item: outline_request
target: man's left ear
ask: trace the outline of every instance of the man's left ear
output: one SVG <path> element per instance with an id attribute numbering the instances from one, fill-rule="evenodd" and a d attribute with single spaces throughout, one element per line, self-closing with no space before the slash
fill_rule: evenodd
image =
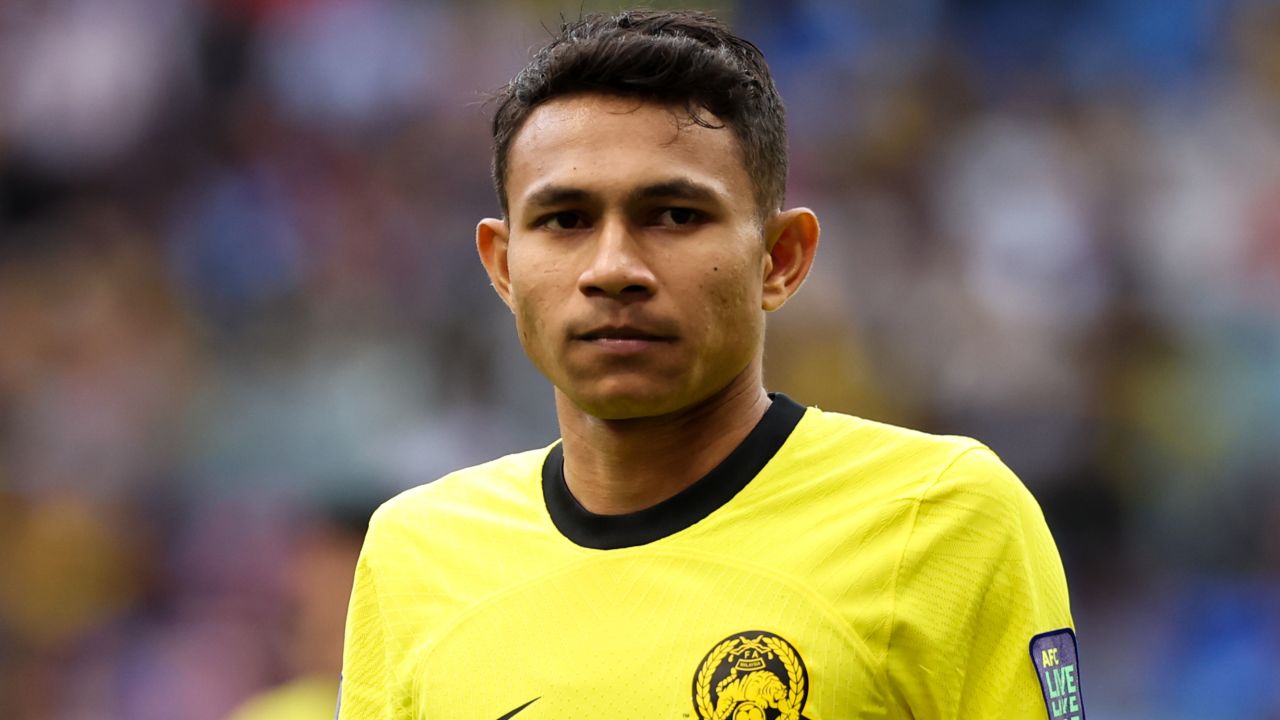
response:
<path id="1" fill-rule="evenodd" d="M 777 310 L 797 291 L 807 276 L 814 260 L 818 244 L 820 231 L 816 215 L 809 208 L 796 208 L 775 214 L 766 224 L 766 232 L 768 253 L 764 269 L 762 306 L 765 311 Z"/>

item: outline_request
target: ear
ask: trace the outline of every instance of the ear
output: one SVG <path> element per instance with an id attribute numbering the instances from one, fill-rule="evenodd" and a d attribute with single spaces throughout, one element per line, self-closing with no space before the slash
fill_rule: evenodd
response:
<path id="1" fill-rule="evenodd" d="M 512 308 L 510 275 L 508 262 L 509 228 L 504 220 L 493 218 L 485 218 L 478 223 L 476 230 L 476 245 L 478 253 L 493 286 L 499 296 L 508 307 Z"/>
<path id="2" fill-rule="evenodd" d="M 766 225 L 767 248 L 768 252 L 764 268 L 762 308 L 771 311 L 778 309 L 797 291 L 807 276 L 814 260 L 818 244 L 820 231 L 816 215 L 807 208 L 797 208 L 777 213 Z"/>

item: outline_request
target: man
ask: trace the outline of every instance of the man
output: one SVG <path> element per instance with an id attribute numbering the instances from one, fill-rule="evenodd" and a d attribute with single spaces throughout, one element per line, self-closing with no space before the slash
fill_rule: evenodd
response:
<path id="1" fill-rule="evenodd" d="M 782 210 L 787 160 L 782 106 L 759 51 L 705 14 L 633 12 L 572 22 L 504 89 L 494 120 L 494 177 L 504 217 L 479 222 L 476 247 L 497 292 L 512 311 L 524 349 L 554 386 L 562 442 L 458 472 L 393 499 L 376 513 L 358 567 L 347 626 L 340 719 L 664 718 L 771 719 L 1083 717 L 1063 569 L 1041 514 L 1028 492 L 988 449 L 971 439 L 935 437 L 803 406 L 762 389 L 764 314 L 781 306 L 805 280 L 818 243 L 818 222 L 809 209 Z"/>
<path id="2" fill-rule="evenodd" d="M 351 587 L 350 580 L 373 507 L 357 501 L 329 504 L 302 521 L 292 544 L 292 554 L 285 586 L 292 609 L 291 622 L 283 631 L 282 647 L 291 677 L 283 683 L 254 695 L 239 706 L 227 720 L 307 720 L 326 717 L 332 709 L 343 645 L 341 619 Z"/>

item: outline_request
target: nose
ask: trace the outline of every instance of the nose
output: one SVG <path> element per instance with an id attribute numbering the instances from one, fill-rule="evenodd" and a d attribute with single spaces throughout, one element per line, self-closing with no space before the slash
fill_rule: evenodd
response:
<path id="1" fill-rule="evenodd" d="M 656 290 L 656 279 L 636 238 L 623 220 L 606 220 L 600 225 L 592 257 L 579 278 L 579 288 L 585 295 L 606 297 L 639 299 L 651 296 Z"/>

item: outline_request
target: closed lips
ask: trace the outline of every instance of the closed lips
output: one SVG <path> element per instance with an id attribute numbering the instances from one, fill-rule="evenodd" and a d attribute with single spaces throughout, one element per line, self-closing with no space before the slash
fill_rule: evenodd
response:
<path id="1" fill-rule="evenodd" d="M 637 340 L 660 341 L 670 341 L 675 339 L 674 337 L 630 327 L 610 327 L 597 329 L 578 335 L 578 339 L 586 341 L 603 340 Z"/>

